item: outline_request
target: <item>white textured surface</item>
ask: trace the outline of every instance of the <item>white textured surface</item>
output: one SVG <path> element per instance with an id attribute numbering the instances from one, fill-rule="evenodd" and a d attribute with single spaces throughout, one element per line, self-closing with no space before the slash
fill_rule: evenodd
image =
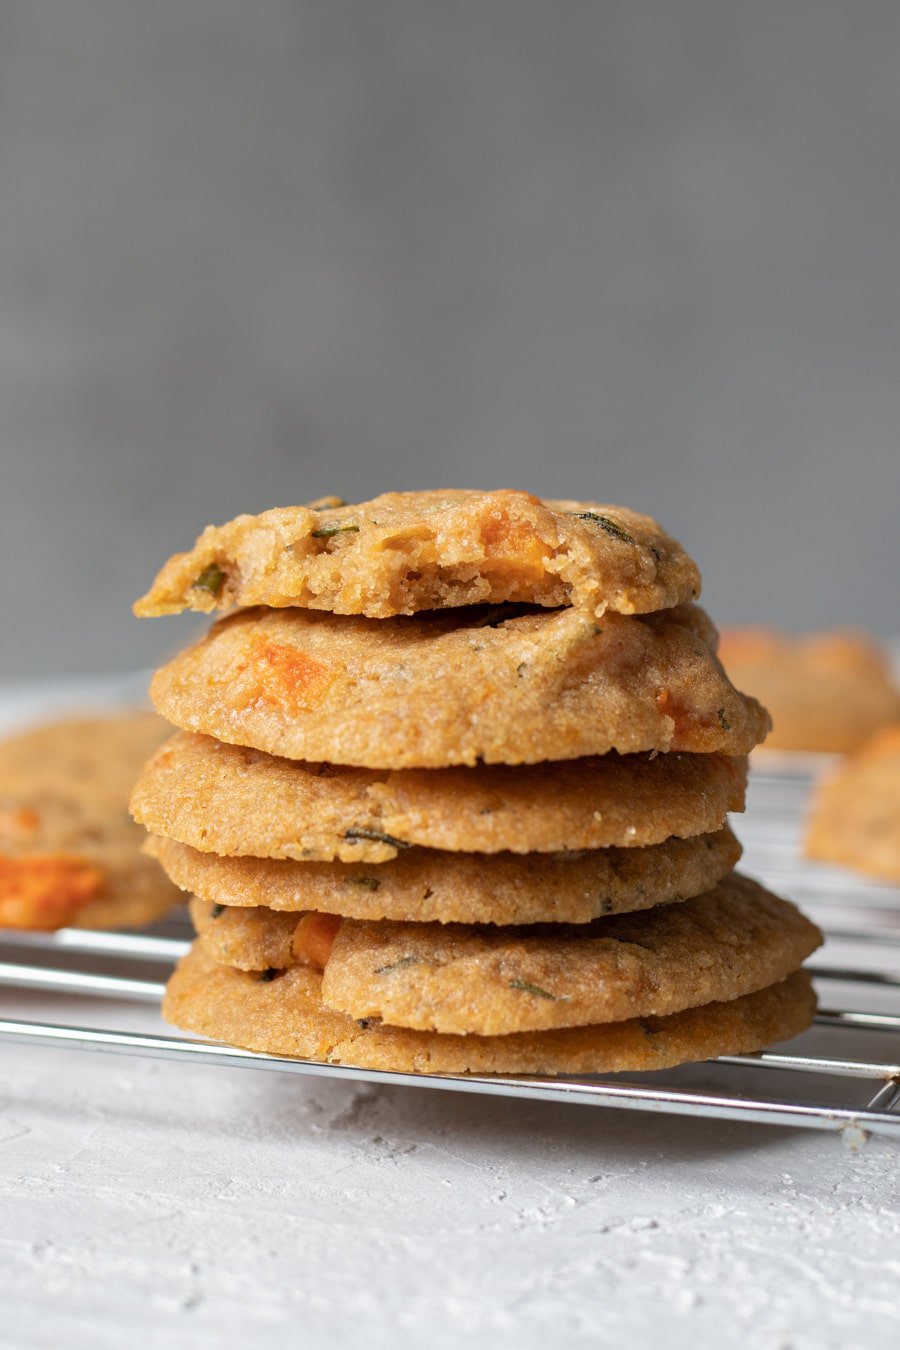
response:
<path id="1" fill-rule="evenodd" d="M 887 1344 L 895 1336 L 900 1257 L 900 1150 L 874 1137 L 856 1155 L 830 1135 L 309 1079 L 0 1045 L 0 1343 L 5 1347 L 223 1346 L 410 1347 L 589 1345 L 767 1347 L 796 1350 Z M 0 1007 L 20 1013 L 24 1002 L 2 993 Z"/>
<path id="2" fill-rule="evenodd" d="M 4 1048 L 0 1164 L 3 1247 L 0 1280 L 3 1332 L 13 1346 L 147 1346 L 248 1344 L 324 1346 L 554 1344 L 813 1347 L 887 1344 L 895 1332 L 898 1277 L 898 1152 L 874 1139 L 856 1156 L 827 1136 L 442 1094 L 137 1062 Z"/>

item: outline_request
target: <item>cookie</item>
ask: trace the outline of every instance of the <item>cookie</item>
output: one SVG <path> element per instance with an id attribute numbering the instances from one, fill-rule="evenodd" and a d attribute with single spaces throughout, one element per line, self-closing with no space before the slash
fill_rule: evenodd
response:
<path id="1" fill-rule="evenodd" d="M 231 921 L 234 908 L 266 907 L 271 911 L 323 911 L 358 919 L 388 919 L 417 922 L 508 924 L 560 922 L 583 924 L 599 916 L 639 910 L 686 899 L 710 889 L 736 865 L 742 848 L 728 827 L 685 839 L 673 838 L 644 848 L 579 850 L 571 854 L 481 855 L 412 848 L 377 866 L 291 861 L 204 853 L 171 839 L 151 836 L 145 846 L 181 890 L 195 894 L 217 912 L 224 926 Z"/>
<path id="2" fill-rule="evenodd" d="M 294 940 L 302 917 L 300 913 L 276 912 L 270 909 L 227 907 L 194 897 L 189 903 L 189 912 L 196 931 L 202 939 L 203 951 L 218 963 L 239 969 L 260 972 L 283 970 L 298 963 L 310 964 L 308 957 L 300 945 L 295 951 Z"/>
<path id="3" fill-rule="evenodd" d="M 732 874 L 709 892 L 679 904 L 595 921 L 589 925 L 532 929 L 342 920 L 331 929 L 333 945 L 313 928 L 315 947 L 307 948 L 304 920 L 285 923 L 289 916 L 264 910 L 227 912 L 216 919 L 209 905 L 195 901 L 192 912 L 205 950 L 219 961 L 245 969 L 279 969 L 324 958 L 323 1003 L 356 1019 L 375 1018 L 391 1025 L 450 1034 L 492 1035 L 602 1023 L 649 1015 L 664 1015 L 711 1002 L 729 1000 L 785 979 L 821 942 L 821 934 L 788 902 L 777 898 L 751 880 Z"/>
<path id="4" fill-rule="evenodd" d="M 665 1069 L 684 1062 L 752 1052 L 793 1037 L 810 1026 L 816 1001 L 808 974 L 801 970 L 767 989 L 724 1003 L 714 1003 L 665 1017 L 635 1019 L 604 1025 L 487 1037 L 446 1035 L 357 1022 L 324 1006 L 321 999 L 322 976 L 311 967 L 295 966 L 272 980 L 215 963 L 196 944 L 170 977 L 163 1004 L 165 1019 L 184 1030 L 259 1052 L 401 1073 L 578 1075 Z"/>
<path id="5" fill-rule="evenodd" d="M 56 722 L 29 729 L 0 743 L 0 926 L 48 931 L 65 926 L 99 927 L 140 926 L 163 914 L 182 897 L 156 864 L 142 852 L 143 834 L 128 817 L 128 795 L 141 764 L 167 733 L 167 726 L 153 714 L 137 712 L 115 716 Z"/>
<path id="6" fill-rule="evenodd" d="M 134 817 L 153 834 L 175 839 L 200 851 L 222 855 L 319 861 L 383 862 L 413 846 L 474 853 L 525 853 L 642 846 L 720 829 L 728 812 L 743 810 L 747 761 L 716 755 L 607 756 L 520 768 L 494 766 L 380 773 L 292 761 L 225 744 L 208 737 L 178 733 L 155 754 L 139 776 L 131 801 Z"/>
<path id="7" fill-rule="evenodd" d="M 204 530 L 192 551 L 170 558 L 134 611 L 141 617 L 190 609 L 209 612 L 234 606 L 302 607 L 377 618 L 479 603 L 525 602 L 552 607 L 576 604 L 598 617 L 611 610 L 627 614 L 664 609 L 699 596 L 700 578 L 696 565 L 654 520 L 620 507 L 540 499 L 524 492 L 431 491 L 386 494 L 352 507 L 333 497 L 317 504 L 276 509 Z"/>
<path id="8" fill-rule="evenodd" d="M 747 878 L 732 875 L 707 893 L 679 904 L 605 919 L 558 933 L 448 926 L 341 921 L 323 974 L 322 997 L 326 1005 L 355 1018 L 377 1018 L 390 1025 L 451 1034 L 495 1035 L 610 1022 L 651 1015 L 661 1016 L 713 1002 L 728 1001 L 785 979 L 821 942 L 821 933 L 792 906 Z"/>
<path id="9" fill-rule="evenodd" d="M 845 753 L 860 747 L 879 726 L 900 719 L 900 695 L 883 652 L 868 638 L 858 633 L 834 631 L 794 639 L 763 628 L 725 632 L 719 655 L 735 684 L 763 701 L 772 716 L 773 728 L 766 741 L 766 749 Z"/>
<path id="10" fill-rule="evenodd" d="M 881 729 L 858 753 L 842 763 L 831 778 L 819 785 L 814 796 L 806 839 L 806 852 L 811 858 L 846 866 L 900 885 L 900 724 Z"/>
<path id="11" fill-rule="evenodd" d="M 743 755 L 763 738 L 769 725 L 765 710 L 733 689 L 714 656 L 715 630 L 699 607 L 690 606 L 638 618 L 609 613 L 599 622 L 575 608 L 504 618 L 509 611 L 459 610 L 433 615 L 382 620 L 340 617 L 293 609 L 243 611 L 217 624 L 203 641 L 180 654 L 154 675 L 150 695 L 158 711 L 177 726 L 286 757 L 373 768 L 440 767 L 483 763 L 524 764 L 617 752 L 671 751 Z"/>

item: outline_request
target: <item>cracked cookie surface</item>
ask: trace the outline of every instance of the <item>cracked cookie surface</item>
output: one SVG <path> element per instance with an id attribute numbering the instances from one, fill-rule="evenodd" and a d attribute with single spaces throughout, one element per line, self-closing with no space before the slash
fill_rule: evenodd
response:
<path id="1" fill-rule="evenodd" d="M 191 609 L 206 612 L 238 606 L 301 607 L 379 618 L 479 603 L 526 602 L 552 607 L 576 604 L 598 617 L 609 609 L 624 613 L 650 612 L 696 598 L 700 591 L 700 572 L 684 551 L 653 519 L 617 506 L 540 499 L 521 491 L 445 491 L 386 493 L 368 502 L 348 506 L 333 498 L 307 506 L 278 508 L 205 529 L 191 551 L 170 558 L 134 611 L 142 617 Z"/>

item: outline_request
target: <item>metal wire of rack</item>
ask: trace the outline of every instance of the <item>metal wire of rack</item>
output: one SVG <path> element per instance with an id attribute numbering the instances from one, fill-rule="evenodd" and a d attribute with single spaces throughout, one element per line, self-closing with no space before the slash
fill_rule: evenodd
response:
<path id="1" fill-rule="evenodd" d="M 874 1132 L 900 1141 L 900 893 L 896 888 L 865 882 L 837 870 L 809 866 L 799 854 L 798 837 L 812 779 L 804 765 L 792 771 L 756 771 L 752 777 L 749 808 L 740 829 L 745 845 L 744 869 L 799 902 L 825 930 L 828 943 L 812 962 L 821 1004 L 813 1029 L 786 1045 L 757 1055 L 728 1057 L 661 1073 L 576 1078 L 441 1076 L 373 1071 L 260 1054 L 177 1034 L 158 1034 L 149 1016 L 149 1029 L 128 1027 L 137 1009 L 157 1006 L 168 971 L 190 941 L 186 919 L 173 919 L 149 933 L 133 934 L 68 930 L 53 936 L 0 932 L 0 988 L 30 1016 L 0 1018 L 0 1040 L 26 1046 L 49 1046 L 299 1074 L 320 1074 L 374 1082 L 812 1128 L 837 1133 L 855 1147 Z M 62 997 L 70 1008 L 96 1010 L 100 999 L 108 1012 L 99 1026 L 52 1022 L 52 1003 Z"/>

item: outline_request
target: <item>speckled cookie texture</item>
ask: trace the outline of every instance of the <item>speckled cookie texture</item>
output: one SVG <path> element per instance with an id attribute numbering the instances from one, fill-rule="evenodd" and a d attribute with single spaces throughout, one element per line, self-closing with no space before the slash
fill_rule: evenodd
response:
<path id="1" fill-rule="evenodd" d="M 727 1001 L 784 979 L 821 943 L 821 934 L 788 902 L 777 898 L 747 878 L 732 875 L 706 894 L 679 904 L 575 927 L 491 929 L 457 925 L 340 921 L 325 966 L 321 993 L 324 1004 L 357 1019 L 377 1019 L 387 1024 L 440 1033 L 489 1035 L 618 1021 L 637 1016 L 663 1015 L 715 1001 Z M 263 910 L 219 913 L 196 901 L 192 912 L 205 950 L 217 960 L 244 969 L 282 969 L 307 960 L 301 934 L 297 942 L 287 916 Z"/>
<path id="2" fill-rule="evenodd" d="M 798 1034 L 811 1023 L 816 1001 L 808 975 L 801 971 L 768 988 L 725 1003 L 714 1003 L 664 1017 L 632 1019 L 610 1024 L 484 1037 L 448 1035 L 359 1022 L 324 1005 L 321 998 L 322 974 L 308 966 L 294 966 L 272 980 L 216 963 L 195 945 L 169 980 L 163 1006 L 164 1016 L 177 1027 L 252 1050 L 316 1061 L 398 1072 L 449 1074 L 535 1073 L 576 1075 L 660 1069 L 726 1054 L 749 1053 Z"/>
<path id="3" fill-rule="evenodd" d="M 635 911 L 686 899 L 710 889 L 736 865 L 741 848 L 729 827 L 718 831 L 644 847 L 579 850 L 566 854 L 516 855 L 504 852 L 490 856 L 415 848 L 400 852 L 393 860 L 375 866 L 238 857 L 227 858 L 197 850 L 172 839 L 149 836 L 146 847 L 177 885 L 219 911 L 226 924 L 234 918 L 234 908 L 261 908 L 261 913 L 323 911 L 358 919 L 418 922 L 504 924 L 562 922 L 580 924 L 608 914 Z"/>
<path id="4" fill-rule="evenodd" d="M 714 656 L 715 631 L 699 607 L 687 606 L 636 618 L 611 613 L 599 622 L 576 608 L 504 618 L 507 611 L 458 610 L 443 614 L 375 621 L 292 610 L 248 610 L 219 622 L 203 641 L 179 655 L 153 677 L 150 696 L 160 713 L 180 727 L 290 758 L 375 768 L 436 767 L 482 763 L 522 764 L 617 752 L 671 751 L 745 754 L 765 736 L 769 723 L 763 708 L 734 689 Z"/>
<path id="5" fill-rule="evenodd" d="M 724 632 L 719 655 L 734 683 L 763 700 L 772 716 L 773 728 L 766 741 L 766 749 L 845 753 L 859 748 L 881 725 L 900 720 L 900 694 L 885 655 L 869 637 L 855 632 L 832 631 L 796 638 L 765 629 L 745 629 Z"/>
<path id="6" fill-rule="evenodd" d="M 900 886 L 900 724 L 882 729 L 858 752 L 842 763 L 831 777 L 820 785 L 813 800 L 806 842 L 807 853 L 811 858 L 846 866 Z"/>
<path id="7" fill-rule="evenodd" d="M 181 899 L 180 893 L 142 851 L 143 834 L 128 817 L 128 793 L 141 764 L 167 733 L 165 724 L 153 714 L 137 712 L 120 715 L 66 720 L 30 728 L 0 743 L 0 926 L 44 930 L 67 926 L 100 927 L 139 926 L 154 920 Z"/>
<path id="8" fill-rule="evenodd" d="M 234 606 L 300 607 L 380 618 L 479 603 L 526 602 L 553 607 L 575 604 L 598 617 L 611 610 L 627 614 L 665 609 L 700 595 L 700 576 L 695 564 L 654 520 L 621 507 L 566 501 L 543 501 L 522 491 L 454 491 L 389 493 L 353 506 L 335 499 L 241 516 L 226 525 L 206 528 L 191 551 L 171 558 L 134 610 L 143 617 L 191 609 L 209 612 Z"/>
<path id="9" fill-rule="evenodd" d="M 720 829 L 729 811 L 743 809 L 747 762 L 719 755 L 608 756 L 513 769 L 496 766 L 382 773 L 292 761 L 221 743 L 209 737 L 178 733 L 144 766 L 131 799 L 135 818 L 154 834 L 171 837 L 204 853 L 317 861 L 383 862 L 414 846 L 472 853 L 524 853 L 641 846 Z"/>
<path id="10" fill-rule="evenodd" d="M 327 1005 L 356 1018 L 375 1017 L 388 1024 L 444 1033 L 489 1035 L 611 1022 L 642 1016 L 667 1014 L 713 1002 L 727 1001 L 778 982 L 791 973 L 822 942 L 818 930 L 793 907 L 748 879 L 732 875 L 708 893 L 680 904 L 597 921 L 589 927 L 534 932 L 434 925 L 341 922 L 324 972 L 321 997 Z"/>

